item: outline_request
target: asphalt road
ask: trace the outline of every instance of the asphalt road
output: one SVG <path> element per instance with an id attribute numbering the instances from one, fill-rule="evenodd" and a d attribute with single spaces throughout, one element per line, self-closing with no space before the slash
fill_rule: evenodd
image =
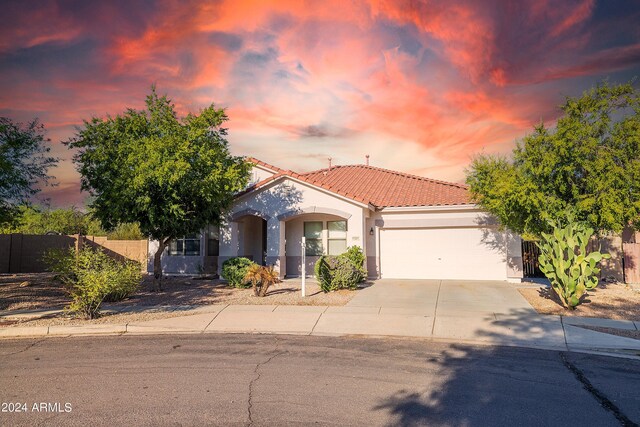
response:
<path id="1" fill-rule="evenodd" d="M 26 404 L 27 412 L 15 413 L 0 412 L 1 426 L 31 425 L 97 426 L 132 425 L 329 425 L 532 426 L 603 426 L 640 423 L 640 361 L 580 354 L 504 347 L 479 347 L 414 340 L 211 334 L 201 335 L 87 337 L 0 341 L 0 400 L 7 411 L 10 403 Z M 45 412 L 34 412 L 34 405 Z"/>

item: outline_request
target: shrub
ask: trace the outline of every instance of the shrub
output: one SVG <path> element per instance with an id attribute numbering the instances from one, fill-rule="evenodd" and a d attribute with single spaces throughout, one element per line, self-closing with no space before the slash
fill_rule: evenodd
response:
<path id="1" fill-rule="evenodd" d="M 347 251 L 339 256 L 345 258 L 350 261 L 350 262 L 357 271 L 358 273 L 357 279 L 357 283 L 363 282 L 367 275 L 367 271 L 364 265 L 366 259 L 364 254 L 362 250 L 359 246 L 354 245 L 347 248 Z"/>
<path id="2" fill-rule="evenodd" d="M 104 301 L 116 301 L 126 298 L 135 292 L 141 280 L 142 275 L 139 264 L 134 262 L 120 262 L 110 257 L 100 250 L 95 250 L 87 247 L 80 250 L 77 254 L 73 248 L 66 251 L 51 251 L 44 257 L 50 267 L 65 286 L 72 300 L 66 309 L 71 312 L 79 314 L 91 319 L 99 316 L 101 305 Z"/>
<path id="3" fill-rule="evenodd" d="M 247 258 L 241 257 L 234 257 L 236 258 L 231 258 L 225 261 L 222 266 L 222 275 L 224 279 L 228 281 L 229 285 L 238 288 L 247 288 L 252 284 L 245 279 L 249 267 L 256 264 Z"/>
<path id="4" fill-rule="evenodd" d="M 278 273 L 271 266 L 267 267 L 254 264 L 247 268 L 247 273 L 244 279 L 252 284 L 253 290 L 255 296 L 263 297 L 266 296 L 267 291 L 270 286 L 280 281 Z"/>
<path id="5" fill-rule="evenodd" d="M 115 228 L 107 233 L 107 238 L 110 240 L 142 240 L 146 238 L 141 231 L 138 222 L 132 223 L 122 223 L 118 224 Z"/>
<path id="6" fill-rule="evenodd" d="M 334 262 L 334 257 L 324 255 L 319 258 L 314 267 L 314 271 L 316 279 L 322 291 L 327 292 L 331 291 L 332 271 L 332 267 L 331 266 Z"/>
<path id="7" fill-rule="evenodd" d="M 47 250 L 44 255 L 43 258 L 44 263 L 49 267 L 49 270 L 55 273 L 54 279 L 58 280 L 63 283 L 66 284 L 69 277 L 73 274 L 73 270 L 75 261 L 75 248 L 62 249 L 56 248 Z"/>
<path id="8" fill-rule="evenodd" d="M 121 301 L 130 297 L 137 291 L 142 277 L 140 264 L 134 261 L 120 262 L 114 261 L 117 266 L 117 279 L 111 283 L 110 289 L 103 301 L 112 302 Z"/>
<path id="9" fill-rule="evenodd" d="M 555 222 L 549 221 L 553 229 L 553 234 L 542 233 L 542 238 L 538 243 L 541 253 L 539 257 L 540 269 L 550 281 L 553 289 L 559 297 L 566 308 L 574 309 L 579 304 L 586 291 L 595 288 L 598 284 L 598 275 L 600 271 L 598 264 L 601 260 L 610 258 L 610 254 L 603 254 L 598 251 L 588 252 L 587 246 L 590 238 L 594 234 L 594 229 L 588 227 L 585 223 L 575 222 L 572 216 L 568 216 L 567 225 L 563 226 Z"/>
<path id="10" fill-rule="evenodd" d="M 321 256 L 314 266 L 314 270 L 316 278 L 321 289 L 324 293 L 341 289 L 356 289 L 358 284 L 361 280 L 362 276 L 362 272 L 354 266 L 350 259 L 345 256 Z"/>
<path id="11" fill-rule="evenodd" d="M 361 271 L 356 268 L 348 258 L 339 256 L 336 259 L 335 266 L 332 271 L 332 277 L 331 286 L 332 290 L 347 289 L 356 290 L 358 284 L 361 280 L 362 275 Z"/>

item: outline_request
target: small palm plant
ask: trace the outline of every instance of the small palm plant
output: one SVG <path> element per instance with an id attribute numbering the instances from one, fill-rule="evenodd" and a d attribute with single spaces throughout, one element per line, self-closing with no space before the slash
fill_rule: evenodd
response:
<path id="1" fill-rule="evenodd" d="M 259 265 L 254 263 L 247 268 L 246 273 L 244 278 L 245 282 L 251 283 L 255 295 L 257 296 L 256 290 L 262 279 L 262 269 L 263 267 Z"/>
<path id="2" fill-rule="evenodd" d="M 280 282 L 279 275 L 274 269 L 273 267 L 266 267 L 255 264 L 248 268 L 245 278 L 245 280 L 251 283 L 255 296 L 265 297 L 269 287 L 279 282 Z"/>

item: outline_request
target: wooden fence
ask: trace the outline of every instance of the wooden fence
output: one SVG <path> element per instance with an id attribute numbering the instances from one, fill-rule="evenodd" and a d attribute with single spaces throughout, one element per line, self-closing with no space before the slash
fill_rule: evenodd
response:
<path id="1" fill-rule="evenodd" d="M 77 250 L 85 245 L 100 249 L 109 255 L 117 259 L 127 259 L 140 262 L 142 271 L 146 271 L 147 266 L 148 240 L 110 240 L 102 236 L 60 235 L 30 235 L 16 233 L 18 234 L 0 234 L 0 273 L 27 273 L 46 272 L 48 268 L 42 257 L 50 250 L 73 248 Z"/>
<path id="2" fill-rule="evenodd" d="M 640 243 L 623 243 L 624 263 L 625 281 L 628 283 L 640 283 Z"/>

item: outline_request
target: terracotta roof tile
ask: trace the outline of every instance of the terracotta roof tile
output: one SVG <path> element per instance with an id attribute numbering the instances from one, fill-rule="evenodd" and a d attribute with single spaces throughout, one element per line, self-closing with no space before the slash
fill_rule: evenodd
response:
<path id="1" fill-rule="evenodd" d="M 372 205 L 378 208 L 392 207 L 442 206 L 466 204 L 470 203 L 467 186 L 413 175 L 372 166 L 354 165 L 336 166 L 302 174 L 272 166 L 253 158 L 247 159 L 279 172 L 245 190 L 242 194 L 252 191 L 284 176 L 289 176 L 363 203 Z"/>
<path id="2" fill-rule="evenodd" d="M 285 170 L 267 163 L 255 158 L 251 157 L 246 157 L 245 160 L 252 163 L 263 166 L 264 167 L 268 169 L 272 170 L 276 172 L 284 172 Z"/>

